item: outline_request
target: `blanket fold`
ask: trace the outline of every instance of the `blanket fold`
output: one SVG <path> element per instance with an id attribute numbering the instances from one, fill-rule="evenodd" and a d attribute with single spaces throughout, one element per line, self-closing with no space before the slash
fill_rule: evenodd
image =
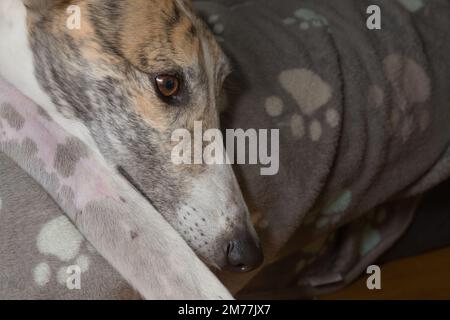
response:
<path id="1" fill-rule="evenodd" d="M 283 296 L 300 297 L 344 286 L 402 235 L 411 220 L 416 196 L 448 178 L 450 171 L 448 154 L 450 138 L 449 124 L 450 78 L 450 2 L 443 0 L 415 1 L 360 1 L 354 0 L 332 1 L 323 0 L 241 1 L 214 0 L 195 2 L 233 62 L 237 77 L 230 79 L 233 88 L 230 108 L 223 117 L 224 128 L 280 128 L 280 172 L 274 177 L 260 177 L 255 167 L 243 166 L 237 168 L 246 198 L 254 213 L 267 258 L 267 267 L 250 275 L 220 277 L 233 291 L 237 291 L 255 275 L 256 279 L 243 290 L 246 297 L 273 290 Z M 371 30 L 366 27 L 367 7 L 377 4 L 381 13 L 381 30 Z M 370 219 L 374 210 L 382 212 L 379 222 Z M 283 257 L 283 252 L 290 252 L 289 258 Z"/>

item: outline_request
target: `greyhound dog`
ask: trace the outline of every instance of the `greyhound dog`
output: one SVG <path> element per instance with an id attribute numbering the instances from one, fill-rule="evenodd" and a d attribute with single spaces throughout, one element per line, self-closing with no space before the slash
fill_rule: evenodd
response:
<path id="1" fill-rule="evenodd" d="M 203 22 L 197 18 L 190 3 L 185 0 L 75 0 L 3 0 L 0 6 L 0 75 L 37 104 L 59 125 L 90 148 L 95 158 L 134 187 L 183 238 L 205 263 L 216 268 L 245 273 L 262 264 L 262 253 L 256 233 L 250 221 L 249 213 L 231 167 L 227 165 L 175 165 L 170 161 L 171 133 L 178 128 L 193 130 L 194 121 L 202 121 L 205 129 L 218 128 L 222 84 L 230 69 L 226 58 Z M 66 27 L 67 7 L 76 4 L 81 12 L 81 28 L 71 30 Z M 140 259 L 154 259 L 150 254 Z"/>

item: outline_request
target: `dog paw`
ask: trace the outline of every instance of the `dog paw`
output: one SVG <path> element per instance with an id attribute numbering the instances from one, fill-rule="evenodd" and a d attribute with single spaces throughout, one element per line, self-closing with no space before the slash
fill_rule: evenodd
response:
<path id="1" fill-rule="evenodd" d="M 340 122 L 340 115 L 334 108 L 330 108 L 323 110 L 332 97 L 332 89 L 330 85 L 323 80 L 315 73 L 307 69 L 292 69 L 284 71 L 279 75 L 278 80 L 281 87 L 296 103 L 299 111 L 288 114 L 283 99 L 278 96 L 271 96 L 266 99 L 265 104 L 265 110 L 268 115 L 276 120 L 277 125 L 281 128 L 286 127 L 290 130 L 292 136 L 296 141 L 308 136 L 312 142 L 319 142 L 326 126 L 333 128 L 337 127 Z"/>
<path id="2" fill-rule="evenodd" d="M 314 28 L 324 28 L 328 29 L 329 24 L 327 19 L 323 16 L 310 9 L 300 8 L 294 12 L 293 16 L 283 20 L 284 25 L 297 25 L 302 30 L 308 30 Z"/>

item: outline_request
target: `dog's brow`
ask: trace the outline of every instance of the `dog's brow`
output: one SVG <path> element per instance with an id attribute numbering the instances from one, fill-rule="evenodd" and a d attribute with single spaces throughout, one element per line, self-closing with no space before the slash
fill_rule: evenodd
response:
<path id="1" fill-rule="evenodd" d="M 167 28 L 169 29 L 174 28 L 179 22 L 180 24 L 181 16 L 180 9 L 178 8 L 176 3 L 173 3 L 172 8 L 170 14 L 168 14 L 166 24 L 167 22 Z"/>
<path id="2" fill-rule="evenodd" d="M 153 72 L 163 72 L 174 71 L 178 71 L 181 69 L 180 65 L 170 58 L 166 57 L 162 57 L 154 60 L 152 71 Z M 151 61 L 150 64 L 152 64 Z"/>

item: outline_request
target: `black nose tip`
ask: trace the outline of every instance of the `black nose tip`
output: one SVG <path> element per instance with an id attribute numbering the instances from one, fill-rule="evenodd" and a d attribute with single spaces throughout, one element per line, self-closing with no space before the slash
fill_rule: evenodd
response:
<path id="1" fill-rule="evenodd" d="M 251 271 L 257 268 L 262 264 L 264 259 L 263 254 L 261 247 L 257 245 L 255 241 L 248 239 L 250 240 L 233 240 L 228 243 L 227 249 L 227 262 L 226 269 L 229 271 L 242 273 Z"/>

